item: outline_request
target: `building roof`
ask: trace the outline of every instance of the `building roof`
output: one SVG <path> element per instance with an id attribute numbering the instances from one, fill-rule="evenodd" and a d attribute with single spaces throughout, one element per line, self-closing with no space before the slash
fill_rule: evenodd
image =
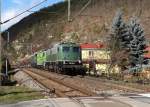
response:
<path id="1" fill-rule="evenodd" d="M 146 49 L 146 51 L 147 51 L 149 52 L 145 54 L 144 57 L 146 58 L 150 58 L 150 47 L 149 45 Z"/>
<path id="2" fill-rule="evenodd" d="M 80 45 L 82 49 L 97 49 L 104 48 L 104 45 L 101 43 L 85 43 Z"/>

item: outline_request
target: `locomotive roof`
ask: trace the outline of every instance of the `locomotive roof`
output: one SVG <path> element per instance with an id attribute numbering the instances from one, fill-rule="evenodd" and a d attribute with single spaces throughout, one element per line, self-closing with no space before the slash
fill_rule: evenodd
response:
<path id="1" fill-rule="evenodd" d="M 50 47 L 47 49 L 40 50 L 34 53 L 34 55 L 45 51 L 45 52 L 50 49 L 53 48 L 54 48 L 60 45 L 68 45 L 66 44 L 71 45 L 75 45 L 80 46 L 78 44 L 71 42 L 59 42 L 61 43 L 56 43 L 51 47 Z"/>
<path id="2" fill-rule="evenodd" d="M 54 45 L 53 46 L 53 47 L 57 47 L 59 45 L 78 45 L 78 44 L 71 42 L 60 42 L 62 43 L 58 43 Z"/>
<path id="3" fill-rule="evenodd" d="M 77 43 L 69 42 L 63 42 L 61 43 L 59 44 L 75 44 Z"/>

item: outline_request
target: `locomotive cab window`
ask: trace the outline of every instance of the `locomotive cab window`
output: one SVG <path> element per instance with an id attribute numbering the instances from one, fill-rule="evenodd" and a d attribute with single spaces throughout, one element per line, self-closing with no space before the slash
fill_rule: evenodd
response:
<path id="1" fill-rule="evenodd" d="M 80 50 L 79 47 L 73 47 L 73 52 L 77 52 L 77 54 Z"/>
<path id="2" fill-rule="evenodd" d="M 59 52 L 59 46 L 57 49 L 57 52 Z"/>
<path id="3" fill-rule="evenodd" d="M 69 47 L 63 47 L 63 52 L 67 52 L 71 49 Z"/>
<path id="4" fill-rule="evenodd" d="M 45 53 L 43 53 L 43 56 L 45 56 Z"/>

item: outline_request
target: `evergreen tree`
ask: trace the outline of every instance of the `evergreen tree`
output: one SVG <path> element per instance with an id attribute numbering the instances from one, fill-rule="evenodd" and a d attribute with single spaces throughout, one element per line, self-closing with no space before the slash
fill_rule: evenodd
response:
<path id="1" fill-rule="evenodd" d="M 122 11 L 118 11 L 113 21 L 112 30 L 112 32 L 110 36 L 109 44 L 109 48 L 111 52 L 111 65 L 110 67 L 117 64 L 118 65 L 122 68 L 124 68 L 121 70 L 125 70 L 129 64 L 130 66 L 128 67 L 133 68 L 142 68 L 142 64 L 148 64 L 148 60 L 144 58 L 144 53 L 146 53 L 145 49 L 146 47 L 146 41 L 144 36 L 144 32 L 142 28 L 135 17 L 131 19 L 129 24 L 128 25 L 123 21 L 122 14 L 123 16 Z"/>
<path id="2" fill-rule="evenodd" d="M 144 32 L 142 28 L 138 22 L 136 18 L 131 18 L 129 25 L 129 31 L 131 39 L 130 40 L 130 44 L 128 46 L 130 49 L 130 57 L 129 57 L 130 59 L 131 67 L 139 67 L 143 65 L 141 64 L 147 64 L 148 62 L 145 58 L 144 60 L 143 54 L 144 56 L 146 45 L 146 40 L 145 42 Z"/>
<path id="3" fill-rule="evenodd" d="M 129 43 L 130 38 L 131 39 L 128 31 L 128 27 L 124 22 L 122 16 L 123 15 L 122 11 L 119 10 L 116 15 L 113 21 L 112 29 L 112 33 L 110 37 L 109 46 L 109 47 L 111 51 L 111 55 L 112 63 L 114 63 L 121 66 L 121 68 L 124 68 L 125 69 L 126 64 L 124 65 L 123 63 L 126 61 L 127 57 L 128 56 L 124 55 L 127 51 L 125 51 L 129 49 L 129 47 L 127 47 Z"/>
<path id="4" fill-rule="evenodd" d="M 121 47 L 120 46 L 121 34 L 120 36 L 121 32 L 122 28 L 123 28 L 124 24 L 122 17 L 123 13 L 122 15 L 122 11 L 118 11 L 113 21 L 112 29 L 111 40 L 112 41 L 110 45 L 111 46 L 113 47 L 110 49 L 113 49 L 112 52 L 115 51 L 121 50 L 120 49 Z"/>
<path id="5" fill-rule="evenodd" d="M 117 12 L 116 16 L 113 21 L 112 32 L 112 39 L 114 39 L 113 43 L 114 41 L 114 48 L 118 48 L 118 50 L 127 49 L 129 48 L 128 45 L 131 38 L 131 36 L 130 36 L 128 31 L 128 27 L 123 20 L 122 17 L 123 13 L 122 15 L 122 11 L 118 11 L 118 14 Z"/>

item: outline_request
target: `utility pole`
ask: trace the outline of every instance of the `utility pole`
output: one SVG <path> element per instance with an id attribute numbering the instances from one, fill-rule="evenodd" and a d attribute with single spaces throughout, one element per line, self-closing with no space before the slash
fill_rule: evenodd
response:
<path id="1" fill-rule="evenodd" d="M 7 34 L 7 44 L 9 44 L 10 36 L 9 37 L 9 32 L 7 31 L 6 30 Z"/>
<path id="2" fill-rule="evenodd" d="M 2 47 L 1 49 L 2 44 L 1 46 L 2 39 L 0 34 L 0 60 L 2 64 L 2 59 L 1 55 Z M 2 75 L 1 77 L 2 71 L 1 73 L 2 69 L 1 71 L 2 67 L 1 69 L 2 65 L 0 65 L 0 85 L 1 87 L 2 77 L 1 79 Z"/>
<path id="3" fill-rule="evenodd" d="M 5 73 L 7 74 L 5 74 L 7 78 L 8 74 L 8 59 L 6 54 L 6 72 Z M 5 31 L 7 32 L 7 48 L 8 50 L 9 40 L 9 31 Z"/>
<path id="4" fill-rule="evenodd" d="M 71 16 L 71 12 L 70 7 L 71 9 L 71 4 L 70 0 L 68 0 L 68 21 L 71 21 L 70 16 Z"/>

